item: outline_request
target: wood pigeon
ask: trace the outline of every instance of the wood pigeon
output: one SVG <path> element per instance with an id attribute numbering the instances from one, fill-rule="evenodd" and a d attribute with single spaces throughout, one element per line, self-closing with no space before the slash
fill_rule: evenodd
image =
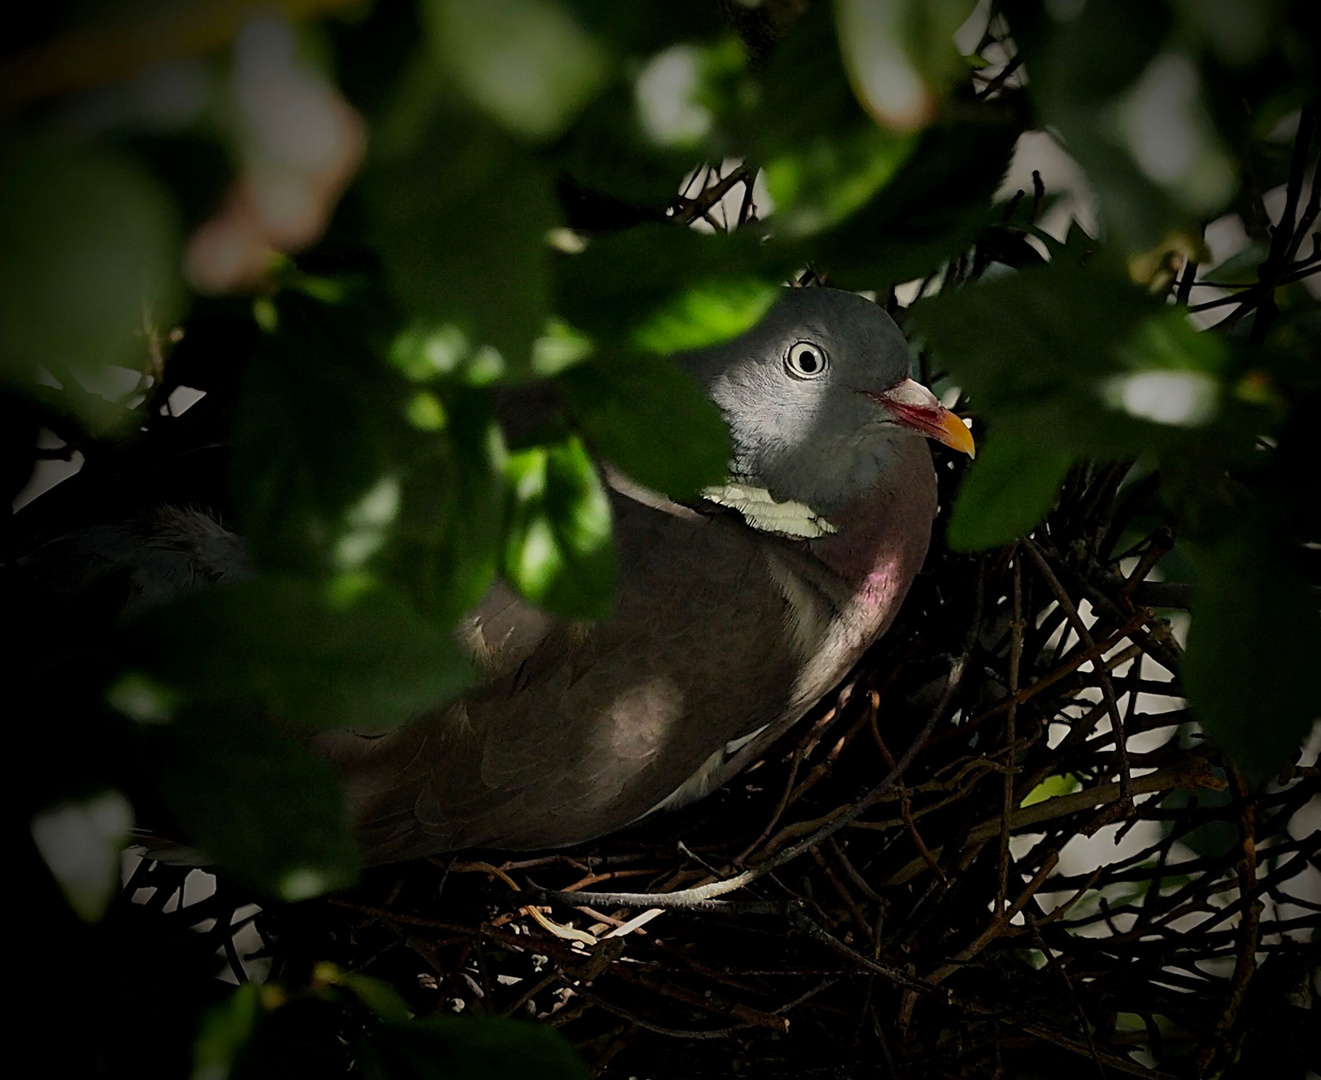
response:
<path id="1" fill-rule="evenodd" d="M 889 626 L 925 557 L 938 496 L 927 436 L 972 455 L 968 428 L 910 375 L 909 345 L 884 309 L 856 294 L 825 288 L 789 289 L 755 327 L 725 344 L 680 357 L 728 420 L 732 447 L 729 481 L 692 506 L 676 503 L 607 468 L 620 573 L 612 617 L 593 625 L 557 618 L 532 607 L 500 583 L 463 620 L 457 632 L 485 675 L 485 683 L 462 699 L 387 735 L 323 732 L 311 740 L 344 777 L 348 804 L 369 863 L 392 862 L 472 846 L 533 850 L 571 845 L 616 831 L 653 813 L 701 798 L 733 776 L 834 686 Z"/>
<path id="2" fill-rule="evenodd" d="M 690 505 L 676 503 L 605 466 L 620 576 L 611 617 L 592 625 L 546 614 L 497 583 L 456 630 L 485 677 L 481 685 L 462 698 L 389 733 L 321 732 L 308 740 L 342 775 L 350 812 L 368 863 L 397 861 L 465 847 L 532 849 L 567 846 L 614 832 L 655 812 L 697 800 L 731 778 L 838 683 L 892 621 L 925 557 L 936 506 L 936 479 L 925 436 L 972 455 L 974 442 L 963 423 L 909 376 L 910 352 L 902 333 L 881 307 L 855 294 L 821 287 L 786 290 L 758 324 L 732 341 L 679 358 L 725 415 L 733 447 L 728 480 Z M 67 535 L 29 561 L 29 573 L 87 592 L 100 580 L 126 582 L 120 610 L 140 610 L 194 587 L 247 577 L 252 573 L 242 542 L 200 511 L 163 507 L 142 518 Z"/>

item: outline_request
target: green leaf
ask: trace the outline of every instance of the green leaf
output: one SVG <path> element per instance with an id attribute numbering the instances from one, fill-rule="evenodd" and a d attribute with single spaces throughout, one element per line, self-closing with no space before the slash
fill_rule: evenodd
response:
<path id="1" fill-rule="evenodd" d="M 509 461 L 512 503 L 504 560 L 504 575 L 528 600 L 550 611 L 573 618 L 602 618 L 610 612 L 615 580 L 615 556 L 612 544 L 610 504 L 595 467 L 580 440 L 572 436 L 562 442 L 531 447 L 511 454 Z"/>
<path id="2" fill-rule="evenodd" d="M 283 295 L 277 309 L 277 328 L 248 367 L 232 472 L 242 531 L 262 568 L 298 577 L 372 574 L 389 580 L 441 627 L 447 627 L 486 591 L 498 565 L 505 495 L 503 440 L 492 414 L 490 393 L 471 387 L 471 366 L 464 372 L 466 340 L 459 334 L 426 333 L 417 322 L 394 336 L 387 365 L 372 348 L 379 319 L 363 301 L 333 307 Z"/>
<path id="3" fill-rule="evenodd" d="M 373 560 L 372 567 L 404 591 L 438 627 L 447 627 L 482 597 L 495 575 L 500 559 L 506 501 L 506 450 L 501 431 L 493 415 L 490 395 L 459 386 L 439 384 L 431 391 L 419 391 L 431 405 L 420 427 L 420 437 L 408 447 L 402 471 L 402 506 L 387 547 Z M 415 406 L 410 413 L 410 423 L 417 424 L 419 416 Z"/>
<path id="4" fill-rule="evenodd" d="M 391 1022 L 404 1023 L 411 1019 L 411 1014 L 405 1002 L 391 986 L 377 979 L 351 972 L 338 973 L 336 983 L 352 992 L 354 996 L 381 1018 Z"/>
<path id="5" fill-rule="evenodd" d="M 1080 786 L 1078 778 L 1072 774 L 1055 774 L 1047 777 L 1038 784 L 1025 796 L 1019 806 L 1024 808 L 1060 796 L 1069 794 L 1077 790 Z"/>
<path id="6" fill-rule="evenodd" d="M 188 710 L 169 724 L 155 725 L 142 731 L 146 758 L 162 794 L 191 842 L 237 878 L 268 895 L 292 902 L 351 885 L 357 876 L 358 862 L 355 846 L 347 830 L 339 786 L 327 765 L 301 746 L 277 733 L 270 723 L 239 707 Z"/>
<path id="7" fill-rule="evenodd" d="M 304 727 L 386 731 L 455 696 L 473 677 L 472 669 L 449 634 L 421 616 L 397 593 L 368 579 L 349 577 L 329 583 L 263 577 L 191 593 L 143 617 L 133 630 L 129 648 L 130 662 L 193 702 L 239 704 L 255 700 L 282 721 Z"/>
<path id="8" fill-rule="evenodd" d="M 497 1017 L 439 1017 L 416 1021 L 410 1024 L 387 1024 L 370 1030 L 360 1044 L 364 1075 L 371 1080 L 390 1080 L 395 1077 L 412 1076 L 425 1080 L 503 1080 L 586 1080 L 588 1072 L 568 1041 L 548 1027 Z"/>
<path id="9" fill-rule="evenodd" d="M 95 394 L 82 394 L 79 379 L 95 391 L 106 368 L 115 365 L 141 370 L 149 359 L 146 324 L 159 331 L 168 330 L 178 315 L 182 293 L 178 271 L 181 240 L 177 209 L 165 188 L 129 158 L 105 149 L 59 147 L 34 152 L 9 168 L 0 180 L 0 367 L 5 379 L 28 379 L 39 366 L 55 374 L 65 386 L 61 403 L 94 429 L 103 429 L 123 413 Z"/>
<path id="10" fill-rule="evenodd" d="M 237 987 L 221 1002 L 206 1012 L 194 1044 L 192 1080 L 223 1080 L 230 1075 L 245 1046 L 251 1041 L 262 1015 L 261 986 L 250 982 Z"/>
<path id="11" fill-rule="evenodd" d="M 1073 460 L 1070 453 L 1035 440 L 1029 428 L 1005 428 L 997 428 L 984 444 L 961 485 L 948 528 L 947 537 L 950 547 L 956 550 L 971 551 L 1004 545 L 1030 532 L 1054 505 L 1064 478 Z"/>
<path id="12" fill-rule="evenodd" d="M 603 47 L 577 20 L 569 7 L 554 0 L 484 0 L 480 5 L 461 0 L 426 0 L 422 7 L 431 49 L 464 93 L 511 131 L 533 140 L 549 140 L 562 132 L 585 104 L 601 89 L 609 72 L 609 56 Z"/>
<path id="13" fill-rule="evenodd" d="M 781 236 L 806 236 L 836 224 L 869 199 L 891 177 L 916 144 L 916 138 L 879 127 L 858 105 L 844 68 L 828 6 L 815 4 L 794 22 L 768 59 L 762 81 L 760 103 L 746 122 L 755 159 L 764 165 L 767 186 L 775 206 L 775 230 Z"/>
<path id="14" fill-rule="evenodd" d="M 758 238 L 748 233 L 710 235 L 672 225 L 639 226 L 589 244 L 586 250 L 559 263 L 558 308 L 567 321 L 604 344 L 665 353 L 719 343 L 754 325 L 776 297 L 778 284 L 793 265 L 793 254 L 780 249 L 767 250 Z"/>
<path id="15" fill-rule="evenodd" d="M 1321 712 L 1321 683 L 1300 673 L 1312 670 L 1321 654 L 1321 619 L 1314 594 L 1292 564 L 1291 554 L 1258 515 L 1250 513 L 1225 535 L 1204 545 L 1184 544 L 1198 576 L 1182 676 L 1194 714 L 1212 740 L 1254 780 L 1263 780 L 1296 751 Z"/>
<path id="16" fill-rule="evenodd" d="M 642 350 L 661 355 L 699 348 L 731 339 L 757 323 L 775 301 L 781 288 L 753 278 L 724 281 L 697 282 L 654 311 L 649 319 L 635 329 L 632 335 L 632 343 Z"/>
<path id="17" fill-rule="evenodd" d="M 648 360 L 600 360 L 580 365 L 557 378 L 573 417 L 597 453 L 641 484 L 680 499 L 692 498 L 704 487 L 725 481 L 730 454 L 728 432 L 719 410 L 687 372 L 669 360 L 655 358 Z"/>
<path id="18" fill-rule="evenodd" d="M 293 294 L 283 294 L 276 306 L 274 332 L 267 336 L 246 370 L 234 439 L 235 447 L 231 476 L 245 540 L 263 563 L 301 573 L 335 568 L 334 546 L 356 527 L 350 520 L 359 504 L 388 487 L 395 468 L 391 460 L 389 422 L 395 381 L 364 345 L 361 327 L 347 325 L 338 311 Z"/>
<path id="19" fill-rule="evenodd" d="M 404 93 L 393 124 L 384 127 L 363 180 L 369 237 L 380 254 L 390 293 L 407 314 L 437 328 L 452 324 L 474 348 L 486 346 L 498 353 L 501 376 L 526 377 L 533 340 L 541 333 L 550 311 L 548 231 L 560 222 L 550 174 L 540 162 L 495 125 L 464 109 L 425 77 L 425 70 Z"/>
<path id="20" fill-rule="evenodd" d="M 925 130 L 888 182 L 856 212 L 812 242 L 810 253 L 832 274 L 832 283 L 845 288 L 872 288 L 899 283 L 932 273 L 947 259 L 966 252 L 981 229 L 993 220 L 992 200 L 1008 165 L 1021 127 L 989 113 L 984 119 L 936 126 Z"/>

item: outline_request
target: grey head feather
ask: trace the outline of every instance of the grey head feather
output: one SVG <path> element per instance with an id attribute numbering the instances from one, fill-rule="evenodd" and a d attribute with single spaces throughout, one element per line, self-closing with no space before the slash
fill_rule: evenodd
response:
<path id="1" fill-rule="evenodd" d="M 825 516 L 874 489 L 895 453 L 898 441 L 922 436 L 893 422 L 891 415 L 863 392 L 885 392 L 910 376 L 910 347 L 896 324 L 880 306 L 850 292 L 819 287 L 787 289 L 758 325 L 725 344 L 678 357 L 721 409 L 729 426 L 732 446 L 731 479 L 765 487 L 776 500 L 802 502 Z"/>

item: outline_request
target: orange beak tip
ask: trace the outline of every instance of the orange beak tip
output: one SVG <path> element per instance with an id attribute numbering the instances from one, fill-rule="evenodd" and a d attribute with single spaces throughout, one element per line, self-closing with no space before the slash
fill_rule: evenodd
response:
<path id="1" fill-rule="evenodd" d="M 941 433 L 936 436 L 940 441 L 954 449 L 967 454 L 971 458 L 976 459 L 976 445 L 970 430 L 962 418 L 952 412 L 946 412 L 939 422 Z"/>

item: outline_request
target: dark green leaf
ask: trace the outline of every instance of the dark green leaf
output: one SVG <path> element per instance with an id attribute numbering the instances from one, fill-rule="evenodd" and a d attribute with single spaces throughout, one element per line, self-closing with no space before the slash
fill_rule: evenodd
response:
<path id="1" fill-rule="evenodd" d="M 899 283 L 934 272 L 947 259 L 965 252 L 979 231 L 992 220 L 992 201 L 1010 160 L 1021 127 L 1001 116 L 988 116 L 983 120 L 938 126 L 925 131 L 890 180 L 864 206 L 812 243 L 809 253 L 832 273 L 832 283 L 848 288 L 876 288 Z"/>
<path id="2" fill-rule="evenodd" d="M 169 723 L 143 729 L 146 756 L 162 793 L 190 840 L 217 863 L 254 888 L 289 902 L 348 886 L 356 878 L 358 862 L 354 845 L 347 830 L 339 786 L 326 764 L 242 707 L 189 710 Z"/>
<path id="3" fill-rule="evenodd" d="M 371 565 L 403 589 L 439 627 L 448 626 L 482 597 L 493 579 L 500 559 L 506 497 L 506 452 L 501 431 L 493 416 L 489 394 L 460 387 L 438 385 L 433 389 L 418 389 L 408 405 L 408 422 L 423 429 L 438 425 L 410 445 L 402 475 L 402 505 L 388 544 Z"/>
<path id="4" fill-rule="evenodd" d="M 769 247 L 749 233 L 710 235 L 672 225 L 640 226 L 590 244 L 584 252 L 561 261 L 558 285 L 560 311 L 572 325 L 608 345 L 666 353 L 718 343 L 754 325 L 775 298 L 777 285 L 792 266 L 793 254 Z"/>
<path id="5" fill-rule="evenodd" d="M 1209 280 L 1219 283 L 1238 284 L 1252 284 L 1257 281 L 1259 268 L 1269 252 L 1269 246 L 1265 241 L 1259 240 L 1252 243 L 1213 269 L 1206 272 L 1205 277 Z"/>
<path id="6" fill-rule="evenodd" d="M 370 1031 L 360 1045 L 364 1075 L 371 1080 L 390 1080 L 405 1076 L 431 1080 L 587 1080 L 587 1071 L 570 1044 L 558 1033 L 546 1027 L 498 1017 L 435 1017 L 406 1024 L 388 1024 Z"/>
<path id="7" fill-rule="evenodd" d="M 1098 255 L 1084 267 L 1058 261 L 919 302 L 912 310 L 910 325 L 988 417 L 1007 420 L 1030 412 L 1034 438 L 1077 455 L 1131 454 L 1178 445 L 1214 423 L 1230 437 L 1239 426 L 1223 413 L 1220 379 L 1226 356 L 1223 342 L 1189 328 L 1181 315 L 1135 285 Z"/>
<path id="8" fill-rule="evenodd" d="M 595 467 L 581 442 L 573 436 L 562 442 L 531 447 L 511 454 L 509 462 L 512 504 L 504 561 L 505 576 L 525 597 L 542 608 L 573 618 L 601 618 L 609 613 L 614 590 L 615 560 L 611 537 L 610 504 Z"/>
<path id="9" fill-rule="evenodd" d="M 475 346 L 486 345 L 499 353 L 506 376 L 526 375 L 532 341 L 542 331 L 549 313 L 549 251 L 545 237 L 559 219 L 549 172 L 533 157 L 493 124 L 461 108 L 433 83 L 424 80 L 401 95 L 409 109 L 422 110 L 422 117 L 399 119 L 385 131 L 363 181 L 371 237 L 379 251 L 391 293 L 407 313 L 436 325 L 453 324 Z"/>
<path id="10" fill-rule="evenodd" d="M 243 1049 L 251 1040 L 262 1014 L 261 985 L 249 982 L 233 990 L 225 1000 L 209 1009 L 205 1015 L 194 1044 L 193 1059 L 193 1076 L 197 1078 L 215 1077 L 219 1080 L 227 1077 Z"/>
<path id="11" fill-rule="evenodd" d="M 64 381 L 86 379 L 89 389 L 98 389 L 106 368 L 114 364 L 142 370 L 149 357 L 145 326 L 168 331 L 177 315 L 181 297 L 179 274 L 180 235 L 177 209 L 164 187 L 127 157 L 97 148 L 61 148 L 35 152 L 7 169 L 0 182 L 0 365 L 5 379 L 27 378 L 40 365 Z M 76 380 L 62 396 L 65 408 L 95 428 L 111 424 L 121 413 L 95 394 L 82 394 Z"/>
<path id="12" fill-rule="evenodd" d="M 583 364 L 557 378 L 575 419 L 597 453 L 642 484 L 681 499 L 690 498 L 706 486 L 724 482 L 730 454 L 727 428 L 719 411 L 688 373 L 671 361 L 655 358 L 648 360 L 599 361 Z"/>
<path id="13" fill-rule="evenodd" d="M 411 1014 L 403 1000 L 391 986 L 377 979 L 351 972 L 339 973 L 336 981 L 338 985 L 347 989 L 381 1019 L 396 1023 L 405 1023 L 411 1019 Z"/>
<path id="14" fill-rule="evenodd" d="M 347 577 L 330 583 L 261 578 L 191 593 L 143 618 L 134 630 L 130 652 L 133 662 L 192 701 L 237 703 L 258 700 L 278 719 L 304 727 L 387 730 L 456 695 L 472 677 L 471 667 L 447 633 L 422 617 L 394 591 L 365 579 Z"/>
<path id="15" fill-rule="evenodd" d="M 1051 445 L 1042 445 L 1032 438 L 1028 430 L 997 429 L 981 448 L 960 489 L 947 532 L 947 541 L 952 549 L 967 551 L 993 547 L 1008 543 L 1031 531 L 1054 505 L 1062 482 L 1072 462 L 1071 455 Z"/>
<path id="16" fill-rule="evenodd" d="M 727 25 L 719 10 L 703 0 L 671 0 L 663 5 L 641 4 L 622 4 L 614 0 L 565 0 L 566 4 L 584 25 L 611 42 L 620 53 L 649 53 L 675 43 L 705 41 L 727 32 Z"/>
<path id="17" fill-rule="evenodd" d="M 1251 514 L 1215 542 L 1187 548 L 1199 576 L 1182 675 L 1193 711 L 1209 736 L 1255 780 L 1265 779 L 1296 750 L 1321 712 L 1321 682 L 1299 674 L 1313 668 L 1321 654 L 1321 620 L 1315 596 L 1263 522 Z"/>
<path id="18" fill-rule="evenodd" d="M 809 235 L 834 225 L 869 199 L 890 178 L 916 143 L 915 138 L 881 129 L 859 106 L 842 64 L 829 5 L 813 5 L 790 28 L 771 55 L 762 78 L 761 101 L 745 122 L 755 158 L 764 165 L 768 189 L 775 203 L 776 232 L 780 235 Z"/>
<path id="19" fill-rule="evenodd" d="M 393 396 L 391 375 L 367 349 L 360 328 L 345 324 L 335 310 L 287 293 L 276 307 L 277 326 L 248 366 L 234 441 L 233 484 L 246 540 L 263 563 L 300 572 L 336 568 L 335 544 L 355 527 L 347 520 L 356 505 L 376 491 L 387 503 L 394 470 L 390 452 Z"/>

